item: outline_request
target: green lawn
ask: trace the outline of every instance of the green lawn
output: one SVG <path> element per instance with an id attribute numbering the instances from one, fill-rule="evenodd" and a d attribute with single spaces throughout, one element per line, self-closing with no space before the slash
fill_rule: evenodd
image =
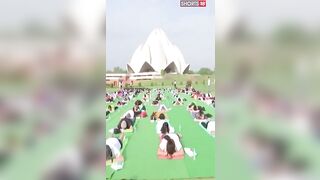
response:
<path id="1" fill-rule="evenodd" d="M 166 97 L 164 104 L 173 109 L 167 113 L 171 124 L 178 132 L 181 125 L 181 130 L 180 132 L 183 136 L 181 140 L 184 147 L 190 147 L 195 148 L 198 155 L 195 161 L 186 155 L 183 160 L 159 160 L 157 157 L 157 151 L 160 140 L 155 129 L 156 124 L 149 121 L 149 117 L 138 120 L 137 123 L 135 132 L 130 136 L 123 152 L 125 159 L 124 169 L 118 171 L 113 174 L 113 171 L 108 167 L 106 171 L 107 179 L 112 175 L 112 179 L 203 179 L 201 178 L 212 179 L 215 175 L 215 170 L 214 166 L 215 158 L 215 139 L 211 136 L 200 127 L 198 123 L 194 122 L 190 114 L 186 109 L 186 107 L 191 101 L 190 97 L 184 96 L 189 100 L 182 106 L 172 106 L 171 103 L 173 99 L 171 94 L 167 92 L 165 95 Z M 128 104 L 112 114 L 110 120 L 107 121 L 107 128 L 106 126 L 107 138 L 109 135 L 108 130 L 116 126 L 122 114 L 132 107 L 134 99 Z M 214 117 L 214 109 L 199 101 L 195 101 L 197 104 L 205 106 L 208 113 L 211 113 Z M 155 111 L 157 107 L 146 104 L 148 115 Z"/>

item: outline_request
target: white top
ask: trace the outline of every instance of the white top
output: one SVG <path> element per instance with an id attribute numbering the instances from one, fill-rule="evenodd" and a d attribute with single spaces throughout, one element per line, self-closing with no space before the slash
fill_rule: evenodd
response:
<path id="1" fill-rule="evenodd" d="M 109 145 L 112 152 L 112 155 L 115 157 L 119 157 L 120 155 L 121 145 L 118 139 L 116 138 L 108 138 L 106 141 L 106 145 Z"/>
<path id="2" fill-rule="evenodd" d="M 158 110 L 158 111 L 162 111 L 163 108 L 165 112 L 166 111 L 168 110 L 166 106 L 163 104 L 161 104 Z"/>
<path id="3" fill-rule="evenodd" d="M 156 127 L 156 130 L 157 134 L 161 134 L 161 129 L 164 123 L 167 122 L 169 125 L 169 133 L 174 133 L 174 129 L 169 123 L 167 120 L 158 120 Z"/>
<path id="4" fill-rule="evenodd" d="M 215 121 L 209 121 L 209 122 L 207 126 L 207 131 L 211 133 L 211 132 L 215 131 Z"/>
<path id="5" fill-rule="evenodd" d="M 209 105 L 213 102 L 212 101 L 211 99 L 206 99 L 204 102 Z"/>
<path id="6" fill-rule="evenodd" d="M 134 114 L 133 110 L 129 110 L 125 113 L 124 114 L 122 117 L 122 118 L 126 117 L 127 114 L 130 114 L 130 119 L 133 119 L 134 118 Z"/>
<path id="7" fill-rule="evenodd" d="M 172 140 L 173 138 L 176 147 L 176 151 L 177 151 L 181 150 L 182 146 L 180 142 L 180 140 L 177 134 L 167 134 Z M 160 149 L 166 151 L 167 141 L 166 139 L 162 139 L 162 140 L 159 146 Z"/>

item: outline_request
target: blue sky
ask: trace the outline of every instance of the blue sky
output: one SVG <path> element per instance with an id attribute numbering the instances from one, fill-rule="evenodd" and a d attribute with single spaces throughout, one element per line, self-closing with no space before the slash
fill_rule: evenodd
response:
<path id="1" fill-rule="evenodd" d="M 124 68 L 129 61 L 134 51 L 140 44 L 144 43 L 151 31 L 155 28 L 162 28 L 166 33 L 170 41 L 179 47 L 183 54 L 186 62 L 191 64 L 191 69 L 196 70 L 202 67 L 214 67 L 214 0 L 207 0 L 207 8 L 180 8 L 180 0 L 107 0 L 107 59 L 107 70 L 117 66 Z"/>

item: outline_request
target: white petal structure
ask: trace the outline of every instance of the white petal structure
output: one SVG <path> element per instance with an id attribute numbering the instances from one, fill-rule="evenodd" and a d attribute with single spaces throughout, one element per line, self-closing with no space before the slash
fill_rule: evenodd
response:
<path id="1" fill-rule="evenodd" d="M 128 73 L 156 72 L 161 72 L 162 69 L 167 73 L 174 73 L 183 74 L 188 72 L 190 65 L 185 63 L 184 58 L 179 48 L 171 43 L 168 39 L 165 33 L 162 29 L 154 29 L 151 33 L 145 43 L 139 46 L 135 51 L 130 61 L 127 65 L 127 69 Z"/>

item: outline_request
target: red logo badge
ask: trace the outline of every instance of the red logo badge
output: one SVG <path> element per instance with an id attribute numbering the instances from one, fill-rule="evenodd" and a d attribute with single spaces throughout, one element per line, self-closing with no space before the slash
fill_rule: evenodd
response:
<path id="1" fill-rule="evenodd" d="M 206 7 L 206 0 L 198 0 L 199 6 L 200 7 Z"/>

